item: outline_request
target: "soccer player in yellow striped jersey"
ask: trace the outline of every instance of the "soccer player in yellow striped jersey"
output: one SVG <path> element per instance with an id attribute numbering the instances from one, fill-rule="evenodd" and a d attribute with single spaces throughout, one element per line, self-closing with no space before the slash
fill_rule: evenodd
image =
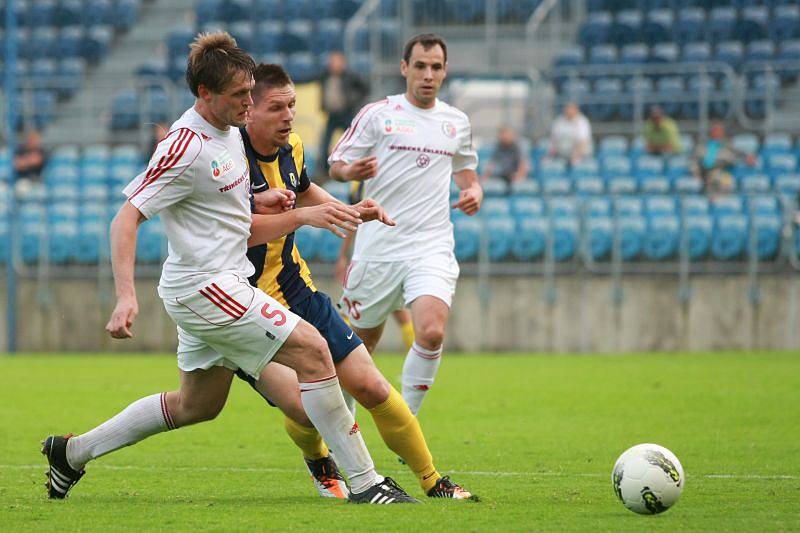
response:
<path id="1" fill-rule="evenodd" d="M 415 339 L 413 324 L 410 311 L 404 308 L 395 310 L 392 314 L 400 330 L 402 340 L 405 347 L 406 351 L 410 350 Z M 335 266 L 335 275 L 338 281 L 343 284 L 345 280 L 351 251 L 354 238 L 354 234 L 348 233 L 342 243 L 338 257 Z M 364 181 L 351 181 L 348 199 L 350 204 L 357 204 L 363 199 Z M 349 308 L 343 310 L 346 315 L 344 318 L 349 324 L 349 314 L 354 311 L 350 308 L 352 305 L 347 299 L 343 299 L 343 304 Z"/>
<path id="2" fill-rule="evenodd" d="M 263 246 L 251 248 L 248 254 L 256 269 L 256 274 L 249 280 L 318 329 L 328 344 L 340 382 L 345 390 L 369 411 L 384 441 L 413 471 L 427 496 L 467 500 L 471 494 L 437 471 L 418 421 L 400 395 L 377 369 L 363 343 L 339 315 L 327 295 L 316 289 L 309 270 L 295 246 L 294 233 Z M 286 188 L 296 193 L 296 205 L 292 212 L 305 223 L 325 228 L 326 208 L 341 204 L 322 188 L 310 182 L 304 165 L 302 142 L 291 130 L 295 112 L 295 91 L 293 83 L 281 66 L 260 64 L 254 71 L 253 103 L 247 125 L 242 132 L 253 188 L 253 210 L 259 211 L 259 192 L 272 188 Z M 321 496 L 342 497 L 348 492 L 326 445 L 303 411 L 297 379 L 293 370 L 276 363 L 267 365 L 257 381 L 243 373 L 237 373 L 268 401 L 282 410 L 286 416 L 285 426 L 291 438 L 302 450 L 306 464 Z M 363 221 L 372 220 L 389 225 L 395 224 L 375 201 L 366 198 L 354 206 Z M 331 221 L 328 229 L 344 237 Z M 352 431 L 359 431 L 357 423 Z"/>

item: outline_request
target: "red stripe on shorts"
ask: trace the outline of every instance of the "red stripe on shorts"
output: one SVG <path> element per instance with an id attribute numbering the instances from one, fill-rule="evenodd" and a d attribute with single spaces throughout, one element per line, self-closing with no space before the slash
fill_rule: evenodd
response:
<path id="1" fill-rule="evenodd" d="M 241 318 L 242 314 L 238 312 L 229 305 L 222 301 L 218 300 L 216 295 L 212 296 L 209 292 L 206 292 L 202 289 L 198 292 L 220 309 L 230 316 L 236 319 Z"/>

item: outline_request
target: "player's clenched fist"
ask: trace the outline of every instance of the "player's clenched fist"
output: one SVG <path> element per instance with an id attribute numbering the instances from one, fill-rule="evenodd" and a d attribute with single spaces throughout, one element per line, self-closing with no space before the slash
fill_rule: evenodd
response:
<path id="1" fill-rule="evenodd" d="M 118 300 L 110 319 L 105 328 L 113 338 L 119 339 L 132 338 L 133 334 L 130 330 L 134 320 L 138 313 L 138 305 L 135 299 L 126 298 Z"/>
<path id="2" fill-rule="evenodd" d="M 358 226 L 362 221 L 358 210 L 337 201 L 333 201 L 314 206 L 298 209 L 297 211 L 303 225 L 308 225 L 329 230 L 336 235 L 342 238 L 346 236 L 341 230 L 352 232 L 356 231 Z"/>

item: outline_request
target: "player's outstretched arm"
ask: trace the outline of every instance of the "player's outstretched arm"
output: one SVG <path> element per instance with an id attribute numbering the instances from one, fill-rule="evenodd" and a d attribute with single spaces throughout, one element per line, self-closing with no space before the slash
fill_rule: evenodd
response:
<path id="1" fill-rule="evenodd" d="M 384 209 L 379 203 L 372 199 L 366 199 L 351 206 L 359 213 L 362 222 L 377 220 L 387 225 L 394 226 L 395 222 L 390 218 Z M 319 205 L 330 202 L 341 202 L 329 193 L 323 188 L 315 184 L 311 184 L 309 188 L 298 195 L 297 204 L 300 207 L 307 207 Z"/>
<path id="2" fill-rule="evenodd" d="M 376 201 L 370 198 L 367 198 L 352 206 L 360 213 L 362 221 L 366 222 L 375 220 L 389 226 L 395 226 L 396 224 L 394 220 L 390 218 L 383 207 Z"/>
<path id="3" fill-rule="evenodd" d="M 130 329 L 138 312 L 138 306 L 134 282 L 135 256 L 138 226 L 145 218 L 138 209 L 126 201 L 118 212 L 111 224 L 110 232 L 111 254 L 112 266 L 115 284 L 117 303 L 105 328 L 113 338 L 121 339 L 134 337 Z"/>
<path id="4" fill-rule="evenodd" d="M 475 171 L 470 169 L 464 169 L 454 174 L 454 181 L 461 190 L 458 201 L 452 204 L 452 208 L 461 210 L 466 214 L 471 216 L 475 214 L 479 211 L 483 198 L 483 191 L 479 181 L 479 177 Z"/>
<path id="5" fill-rule="evenodd" d="M 361 221 L 358 211 L 338 201 L 334 201 L 311 207 L 298 208 L 286 213 L 275 215 L 253 215 L 251 226 L 251 235 L 248 241 L 248 247 L 265 244 L 290 233 L 305 225 L 326 229 L 342 238 L 346 236 L 345 232 L 354 232 Z"/>
<path id="6" fill-rule="evenodd" d="M 355 161 L 349 164 L 343 161 L 336 161 L 332 163 L 329 173 L 332 179 L 339 181 L 362 181 L 376 177 L 378 170 L 377 156 L 370 156 Z"/>
<path id="7" fill-rule="evenodd" d="M 298 193 L 297 200 L 297 207 L 309 207 L 318 205 L 329 202 L 336 202 L 340 201 L 323 188 L 312 182 L 305 191 Z"/>

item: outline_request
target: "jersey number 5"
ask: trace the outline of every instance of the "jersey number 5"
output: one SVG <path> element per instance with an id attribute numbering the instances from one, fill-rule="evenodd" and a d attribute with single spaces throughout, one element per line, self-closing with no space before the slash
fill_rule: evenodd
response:
<path id="1" fill-rule="evenodd" d="M 281 310 L 277 309 L 269 311 L 270 303 L 265 303 L 261 309 L 261 313 L 263 317 L 269 320 L 276 319 L 273 323 L 275 327 L 280 327 L 286 323 L 286 315 Z"/>

